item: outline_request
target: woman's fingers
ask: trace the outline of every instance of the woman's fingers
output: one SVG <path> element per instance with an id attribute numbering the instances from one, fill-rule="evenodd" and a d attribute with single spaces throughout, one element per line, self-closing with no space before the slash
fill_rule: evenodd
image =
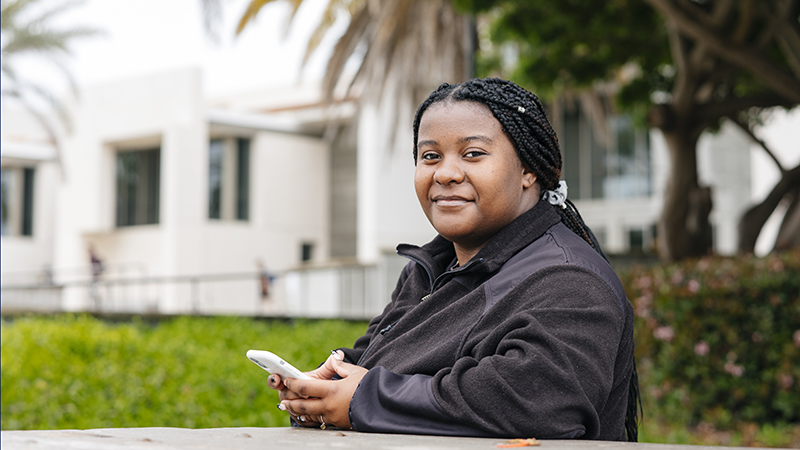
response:
<path id="1" fill-rule="evenodd" d="M 283 380 L 281 379 L 280 375 L 275 374 L 271 374 L 268 378 L 268 386 L 271 388 L 276 390 L 280 390 L 284 388 Z"/>
<path id="2" fill-rule="evenodd" d="M 281 401 L 284 400 L 292 400 L 302 398 L 301 396 L 285 387 L 284 389 L 280 390 L 279 393 L 279 398 Z"/>
<path id="3" fill-rule="evenodd" d="M 367 372 L 365 368 L 336 360 L 331 363 L 330 369 L 334 370 L 342 379 L 333 381 L 317 380 L 307 380 L 289 379 L 285 380 L 288 390 L 295 392 L 303 398 L 292 400 L 282 400 L 281 404 L 289 412 L 309 419 L 318 420 L 323 416 L 326 423 L 345 429 L 351 429 L 348 414 L 350 401 L 360 381 Z"/>
<path id="4" fill-rule="evenodd" d="M 327 359 L 324 364 L 319 367 L 313 371 L 309 373 L 312 378 L 326 380 L 331 380 L 336 373 L 334 366 L 334 361 L 340 361 L 344 358 L 344 353 L 340 350 L 331 351 L 331 355 Z"/>

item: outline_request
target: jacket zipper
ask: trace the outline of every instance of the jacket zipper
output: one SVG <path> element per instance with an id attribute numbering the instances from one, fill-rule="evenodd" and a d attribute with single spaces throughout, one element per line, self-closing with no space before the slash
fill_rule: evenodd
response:
<path id="1" fill-rule="evenodd" d="M 430 289 L 430 293 L 424 296 L 420 301 L 421 302 L 425 300 L 432 295 L 438 282 L 446 275 L 450 275 L 465 270 L 470 267 L 483 262 L 483 258 L 471 261 L 467 264 L 454 270 L 446 271 L 434 280 L 431 270 L 428 266 L 418 259 L 408 255 L 400 255 L 420 265 L 425 271 L 429 279 Z"/>

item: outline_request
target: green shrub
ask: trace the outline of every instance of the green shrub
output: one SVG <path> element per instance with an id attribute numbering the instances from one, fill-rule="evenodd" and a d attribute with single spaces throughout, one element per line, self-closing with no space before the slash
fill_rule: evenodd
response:
<path id="1" fill-rule="evenodd" d="M 150 325 L 138 320 L 128 323 L 113 324 L 86 316 L 63 315 L 54 317 L 26 317 L 2 322 L 0 357 L 2 379 L 0 428 L 5 429 L 40 429 L 165 426 L 194 428 L 244 426 L 289 426 L 287 414 L 277 410 L 278 394 L 266 386 L 267 373 L 247 360 L 244 353 L 251 348 L 272 350 L 304 370 L 311 370 L 327 357 L 332 348 L 351 345 L 366 329 L 366 323 L 339 321 L 257 321 L 245 318 L 182 317 Z"/>
<path id="2" fill-rule="evenodd" d="M 706 258 L 663 267 L 635 268 L 620 274 L 636 313 L 635 336 L 637 357 L 644 403 L 660 420 L 686 424 L 707 423 L 722 429 L 741 422 L 770 423 L 800 423 L 800 280 L 800 251 L 764 257 Z"/>

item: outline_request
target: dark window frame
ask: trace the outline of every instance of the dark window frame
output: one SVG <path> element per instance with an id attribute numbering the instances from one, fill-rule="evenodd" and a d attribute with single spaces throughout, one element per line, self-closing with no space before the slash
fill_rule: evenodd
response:
<path id="1" fill-rule="evenodd" d="M 116 187 L 115 200 L 115 224 L 117 228 L 142 225 L 154 225 L 160 223 L 160 206 L 161 150 L 159 146 L 145 149 L 129 150 L 119 150 L 116 155 L 115 166 L 115 183 Z"/>

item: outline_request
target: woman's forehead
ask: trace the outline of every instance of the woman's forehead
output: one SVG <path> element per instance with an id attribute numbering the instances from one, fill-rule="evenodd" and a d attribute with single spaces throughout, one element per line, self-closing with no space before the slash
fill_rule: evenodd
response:
<path id="1" fill-rule="evenodd" d="M 500 122 L 496 119 L 489 108 L 484 104 L 472 101 L 451 101 L 433 103 L 425 112 L 421 118 L 420 125 L 420 133 L 432 126 L 454 126 L 466 121 L 471 122 L 476 125 L 483 125 L 492 128 L 502 129 Z"/>
<path id="2" fill-rule="evenodd" d="M 442 109 L 464 109 L 473 111 L 475 114 L 494 116 L 488 106 L 480 102 L 472 100 L 456 100 L 451 97 L 445 99 L 434 103 L 429 106 L 423 115 L 423 119 L 425 114 L 433 110 Z"/>

